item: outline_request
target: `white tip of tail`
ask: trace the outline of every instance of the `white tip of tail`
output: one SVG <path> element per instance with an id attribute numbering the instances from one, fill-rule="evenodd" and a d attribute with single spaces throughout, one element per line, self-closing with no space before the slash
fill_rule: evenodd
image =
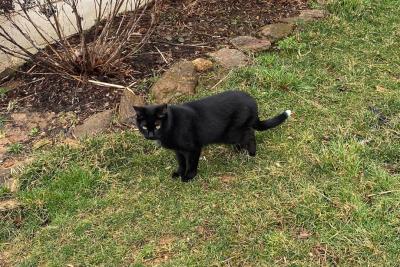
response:
<path id="1" fill-rule="evenodd" d="M 290 110 L 286 110 L 284 113 L 288 116 L 286 117 L 290 117 L 292 113 L 292 111 Z"/>

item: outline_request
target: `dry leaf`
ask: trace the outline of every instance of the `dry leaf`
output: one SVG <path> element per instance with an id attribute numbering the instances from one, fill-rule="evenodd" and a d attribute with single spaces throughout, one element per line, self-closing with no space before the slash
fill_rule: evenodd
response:
<path id="1" fill-rule="evenodd" d="M 313 234 L 311 233 L 305 229 L 301 229 L 298 235 L 298 238 L 301 239 L 307 239 Z"/>
<path id="2" fill-rule="evenodd" d="M 388 92 L 387 91 L 387 89 L 383 87 L 378 85 L 377 87 L 376 85 L 376 91 L 382 93 Z"/>

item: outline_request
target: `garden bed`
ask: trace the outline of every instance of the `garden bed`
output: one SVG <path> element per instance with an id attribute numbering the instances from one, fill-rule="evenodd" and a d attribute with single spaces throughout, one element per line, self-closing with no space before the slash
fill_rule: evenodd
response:
<path id="1" fill-rule="evenodd" d="M 190 59 L 202 56 L 218 47 L 229 44 L 230 37 L 241 35 L 254 35 L 261 26 L 274 22 L 283 17 L 295 14 L 298 10 L 306 7 L 306 0 L 293 1 L 279 0 L 268 1 L 256 0 L 241 1 L 223 0 L 205 1 L 207 0 L 181 1 L 168 0 L 163 2 L 161 9 L 161 17 L 149 42 L 142 48 L 141 53 L 130 59 L 125 72 L 113 77 L 93 77 L 93 79 L 126 86 L 135 83 L 134 89 L 145 94 L 151 84 L 144 81 L 160 74 L 172 63 L 182 59 Z M 96 112 L 114 107 L 118 102 L 122 91 L 114 88 L 101 87 L 88 83 L 83 83 L 67 79 L 57 75 L 45 74 L 45 70 L 27 63 L 23 68 L 23 72 L 18 72 L 11 80 L 4 82 L 0 87 L 10 89 L 0 97 L 0 109 L 3 114 L 12 111 L 59 112 L 71 111 L 77 114 L 79 121 Z M 148 22 L 142 21 L 142 28 L 150 26 Z"/>

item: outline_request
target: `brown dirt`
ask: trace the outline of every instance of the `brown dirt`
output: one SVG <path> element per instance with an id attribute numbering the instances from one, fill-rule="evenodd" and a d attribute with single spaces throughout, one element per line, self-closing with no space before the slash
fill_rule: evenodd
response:
<path id="1" fill-rule="evenodd" d="M 244 1 L 226 0 L 167 0 L 162 4 L 160 21 L 156 27 L 153 35 L 138 55 L 127 62 L 131 69 L 119 77 L 93 77 L 98 80 L 123 85 L 128 85 L 135 81 L 142 81 L 159 74 L 174 62 L 184 58 L 192 59 L 200 56 L 221 46 L 229 44 L 229 38 L 240 35 L 254 35 L 259 28 L 287 16 L 296 14 L 298 10 L 306 7 L 307 0 L 248 0 Z M 23 68 L 25 72 L 30 70 L 29 74 L 18 73 L 12 80 L 0 85 L 0 87 L 10 87 L 9 91 L 0 97 L 0 112 L 7 113 L 12 106 L 12 111 L 25 110 L 41 112 L 46 111 L 57 112 L 66 112 L 71 111 L 77 114 L 80 121 L 92 114 L 115 106 L 118 102 L 122 91 L 115 89 L 101 87 L 91 84 L 80 83 L 55 75 L 40 74 L 46 71 L 27 63 Z M 139 89 L 145 93 L 150 83 L 146 83 Z M 144 29 L 148 26 L 148 22 L 142 21 Z M 160 51 L 167 61 L 162 58 Z"/>

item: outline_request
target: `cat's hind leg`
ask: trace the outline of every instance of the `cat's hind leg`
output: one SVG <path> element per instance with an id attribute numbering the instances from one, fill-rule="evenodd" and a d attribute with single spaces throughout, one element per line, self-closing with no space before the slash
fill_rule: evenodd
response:
<path id="1" fill-rule="evenodd" d="M 240 150 L 247 150 L 250 156 L 255 156 L 256 154 L 256 146 L 255 131 L 252 129 L 247 129 L 243 134 L 240 143 L 235 145 L 235 149 Z"/>
<path id="2" fill-rule="evenodd" d="M 247 152 L 248 150 L 249 155 L 253 157 L 256 156 L 256 144 L 255 131 L 252 129 L 251 128 L 248 134 L 248 140 L 246 146 Z"/>

